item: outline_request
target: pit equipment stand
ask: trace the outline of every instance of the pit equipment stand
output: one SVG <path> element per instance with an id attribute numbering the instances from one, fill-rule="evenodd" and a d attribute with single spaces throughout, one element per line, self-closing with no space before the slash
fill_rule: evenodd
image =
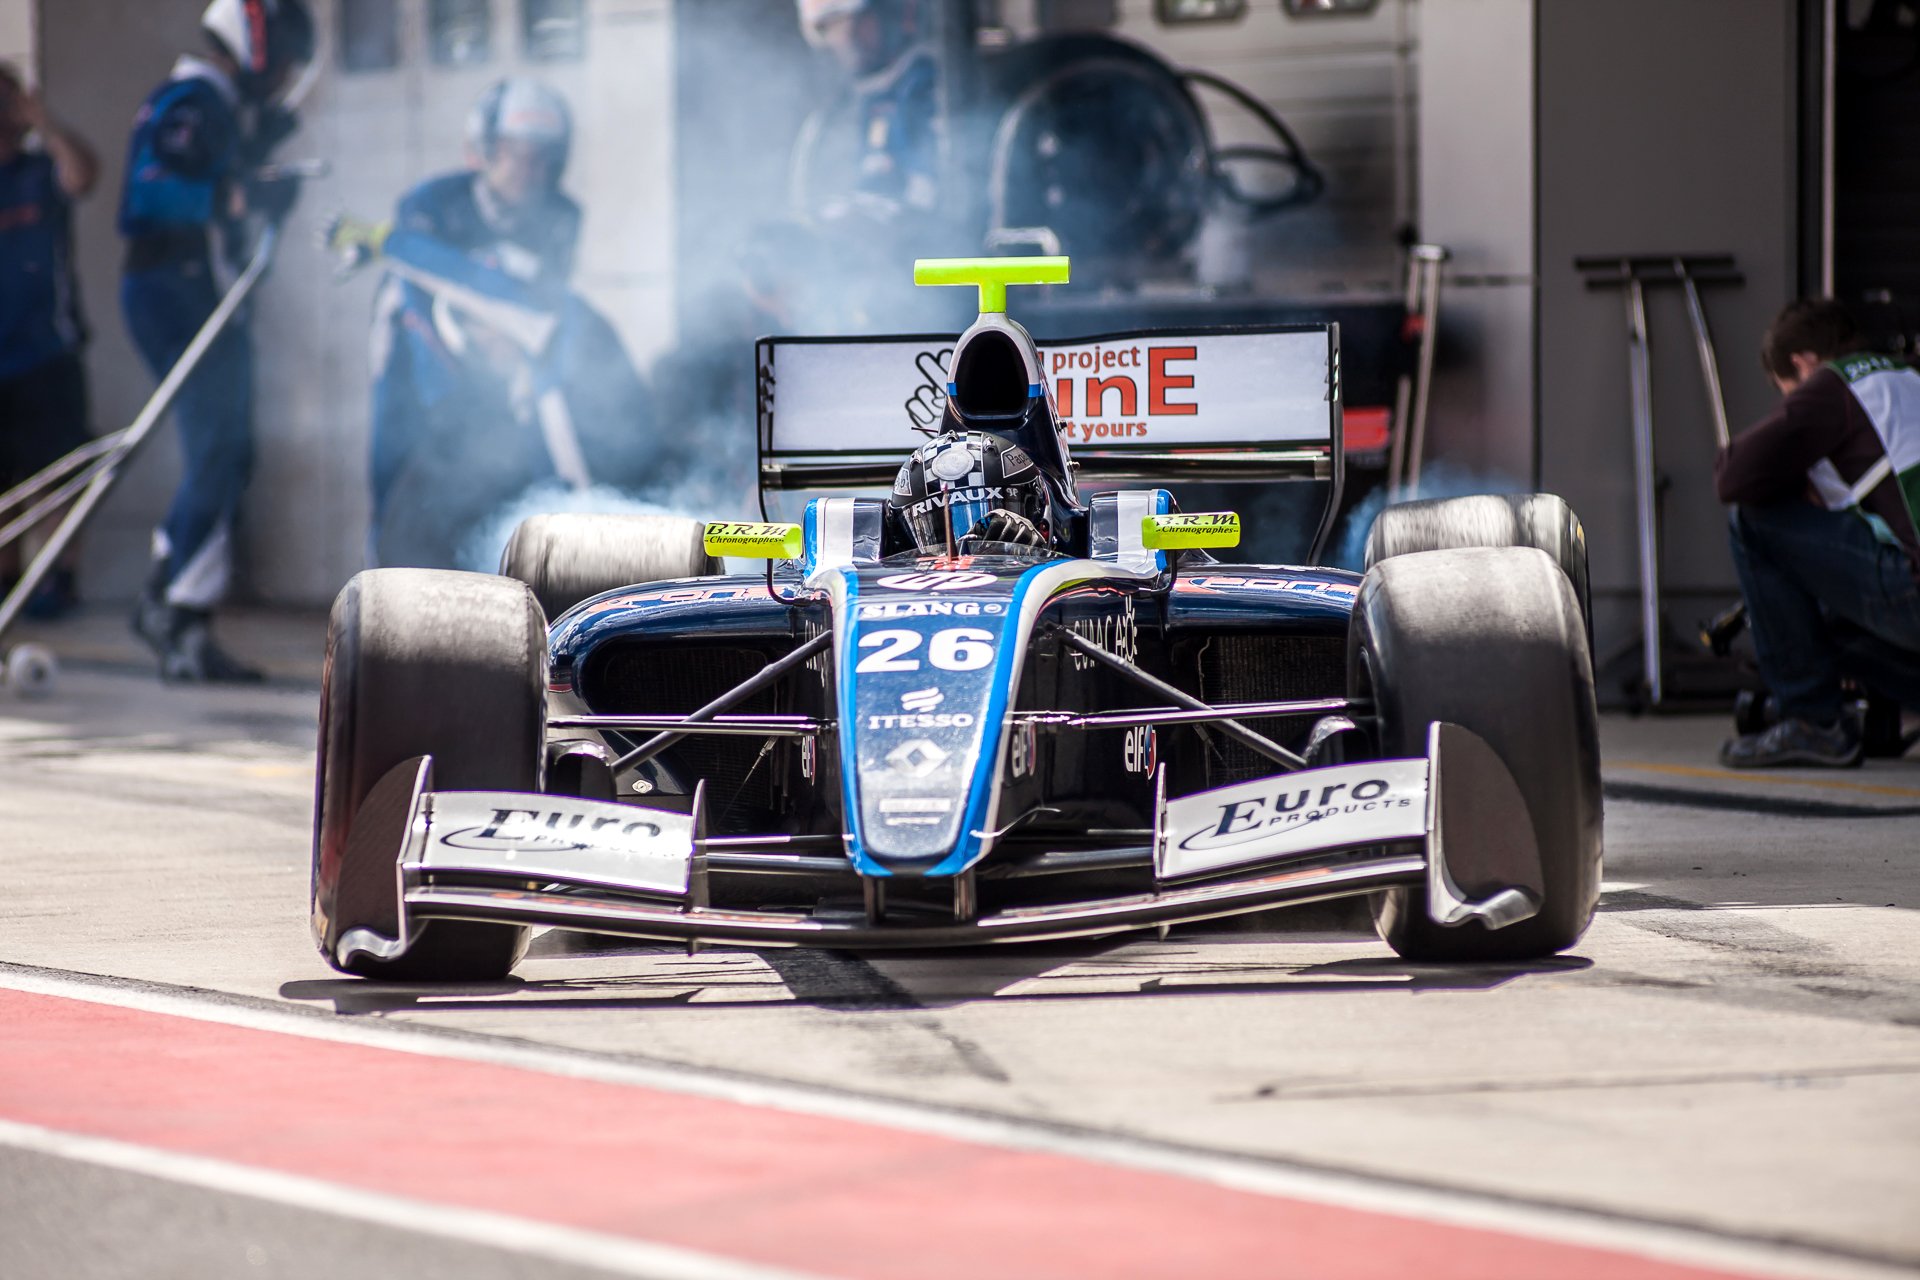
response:
<path id="1" fill-rule="evenodd" d="M 1621 288 L 1626 311 L 1640 595 L 1641 707 L 1660 708 L 1667 699 L 1667 669 L 1663 647 L 1664 619 L 1660 595 L 1659 513 L 1661 481 L 1656 468 L 1650 344 L 1645 297 L 1648 287 L 1676 285 L 1683 289 L 1718 445 L 1725 447 L 1730 436 L 1716 355 L 1700 292 L 1701 285 L 1744 284 L 1732 256 L 1723 253 L 1578 257 L 1574 263 L 1590 289 Z"/>

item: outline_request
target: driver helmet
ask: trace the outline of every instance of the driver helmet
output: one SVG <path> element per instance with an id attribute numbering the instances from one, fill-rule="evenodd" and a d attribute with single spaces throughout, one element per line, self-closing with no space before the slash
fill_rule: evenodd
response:
<path id="1" fill-rule="evenodd" d="M 973 431 L 939 436 L 919 447 L 898 472 L 890 499 L 921 554 L 982 554 L 989 542 L 1048 548 L 1053 542 L 1049 493 L 1041 471 L 1023 448 L 986 433 Z"/>
<path id="2" fill-rule="evenodd" d="M 482 159 L 491 159 L 498 141 L 508 139 L 528 142 L 548 151 L 547 175 L 550 185 L 557 187 L 567 166 L 572 143 L 572 120 L 567 104 L 558 92 L 531 78 L 515 77 L 498 81 L 485 91 L 470 112 L 467 123 L 467 144 Z"/>
<path id="3" fill-rule="evenodd" d="M 297 70 L 313 62 L 315 54 L 315 26 L 304 0 L 211 0 L 201 15 L 201 27 L 209 39 L 238 64 L 237 85 L 243 94 L 256 102 L 266 100 L 295 77 Z"/>

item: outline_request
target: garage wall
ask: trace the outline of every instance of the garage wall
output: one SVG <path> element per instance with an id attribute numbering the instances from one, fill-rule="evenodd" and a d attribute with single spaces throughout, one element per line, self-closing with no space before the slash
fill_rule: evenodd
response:
<path id="1" fill-rule="evenodd" d="M 35 62 L 34 15 L 33 0 L 0 0 L 0 61 L 9 62 L 32 76 Z"/>
<path id="2" fill-rule="evenodd" d="M 316 240 L 328 217 L 341 209 L 382 217 L 413 182 L 460 165 L 465 114 L 482 87 L 501 75 L 527 70 L 563 90 L 575 106 L 579 135 L 568 186 L 588 209 L 577 287 L 612 319 L 643 367 L 672 337 L 669 0 L 589 0 L 587 55 L 582 62 L 529 67 L 520 61 L 518 0 L 491 0 L 495 56 L 481 66 L 433 66 L 426 55 L 427 0 L 399 0 L 402 59 L 393 70 L 345 74 L 331 57 L 338 25 L 337 0 L 310 0 L 321 29 L 326 72 L 306 105 L 304 129 L 281 154 L 330 158 L 334 176 L 309 185 L 273 272 L 257 296 L 254 331 L 258 353 L 257 470 L 241 534 L 242 591 L 269 602 L 322 604 L 361 566 L 366 517 L 367 341 L 374 277 L 338 284 Z M 153 386 L 125 337 L 117 300 L 120 242 L 112 227 L 133 111 L 182 50 L 199 48 L 197 21 L 205 0 L 39 0 L 45 79 L 54 108 L 95 143 L 106 163 L 100 192 L 80 213 L 82 288 L 96 335 L 90 357 L 98 429 L 121 426 L 135 415 Z M 171 436 L 154 441 L 87 534 L 84 591 L 93 599 L 130 598 L 144 573 L 148 535 L 173 490 L 178 473 Z"/>
<path id="3" fill-rule="evenodd" d="M 1536 464 L 1534 445 L 1534 330 L 1536 297 L 1535 0 L 1423 0 L 1419 129 L 1419 234 L 1452 254 L 1444 269 L 1441 318 L 1427 433 L 1427 456 L 1445 463 L 1443 472 L 1424 472 L 1441 486 L 1531 487 Z"/>
<path id="4" fill-rule="evenodd" d="M 1115 33 L 1157 50 L 1176 67 L 1201 67 L 1238 84 L 1281 116 L 1328 178 L 1328 193 L 1315 204 L 1285 212 L 1254 229 L 1250 245 L 1256 292 L 1298 298 L 1398 290 L 1400 266 L 1395 233 L 1415 218 L 1418 25 L 1421 4 L 1411 0 L 1382 0 L 1371 13 L 1300 19 L 1287 16 L 1277 0 L 1257 0 L 1240 21 L 1167 27 L 1154 18 L 1154 0 L 1117 0 Z M 1200 91 L 1221 145 L 1268 145 L 1272 135 L 1251 114 L 1214 92 Z M 1001 7 L 1010 26 L 1023 34 L 1035 29 L 1032 3 L 1008 2 Z M 1243 178 L 1257 185 L 1262 175 L 1248 168 Z"/>
<path id="5" fill-rule="evenodd" d="M 1617 0 L 1596 4 L 1541 0 L 1539 35 L 1539 449 L 1541 482 L 1569 499 L 1589 528 L 1599 650 L 1632 633 L 1637 591 L 1624 307 L 1618 292 L 1589 292 L 1571 264 L 1577 255 L 1731 252 L 1746 275 L 1745 287 L 1710 290 L 1706 301 L 1734 429 L 1763 415 L 1775 400 L 1754 356 L 1761 330 L 1793 293 L 1796 244 L 1796 54 L 1793 0 Z M 1658 466 L 1670 484 L 1664 502 L 1664 569 L 1670 614 L 1682 629 L 1734 592 L 1722 510 L 1711 489 L 1714 434 L 1681 296 L 1670 288 L 1649 294 Z"/>

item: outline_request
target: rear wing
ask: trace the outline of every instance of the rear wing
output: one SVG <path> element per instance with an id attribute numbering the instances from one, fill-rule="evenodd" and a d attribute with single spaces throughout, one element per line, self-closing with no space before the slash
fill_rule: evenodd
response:
<path id="1" fill-rule="evenodd" d="M 1188 331 L 1142 331 L 1036 344 L 1067 448 L 1082 481 L 1102 486 L 1129 482 L 1331 480 L 1337 504 L 1343 464 L 1338 328 L 1334 325 L 1287 325 Z M 771 494 L 797 490 L 886 490 L 906 455 L 940 422 L 954 337 L 948 334 L 861 338 L 764 338 L 757 343 L 759 475 L 763 511 Z"/>

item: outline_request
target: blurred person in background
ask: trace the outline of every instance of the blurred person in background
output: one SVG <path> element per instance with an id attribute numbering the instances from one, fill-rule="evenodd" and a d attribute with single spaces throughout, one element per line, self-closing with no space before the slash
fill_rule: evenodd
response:
<path id="1" fill-rule="evenodd" d="M 244 256 L 250 215 L 277 222 L 291 209 L 299 184 L 261 172 L 274 147 L 298 127 L 291 112 L 276 103 L 314 54 L 314 27 L 303 0 L 212 0 L 201 17 L 207 52 L 180 57 L 169 79 L 151 93 L 135 117 L 118 225 L 126 244 L 121 295 L 128 330 L 156 380 L 165 379 L 219 304 L 224 290 L 215 272 L 216 239 L 230 264 Z M 170 680 L 252 682 L 262 674 L 228 654 L 212 639 L 211 613 L 231 585 L 233 527 L 253 465 L 253 358 L 244 312 L 226 325 L 172 403 L 183 450 L 183 476 L 164 522 L 154 535 L 154 560 L 133 628 L 160 655 L 162 677 Z"/>
<path id="2" fill-rule="evenodd" d="M 1715 462 L 1718 497 L 1732 506 L 1731 546 L 1762 675 L 1779 704 L 1781 719 L 1771 727 L 1730 740 L 1722 749 L 1722 762 L 1736 768 L 1800 765 L 1850 766 L 1863 757 L 1863 728 L 1842 703 L 1841 677 L 1850 676 L 1913 711 L 1920 711 L 1920 373 L 1890 357 L 1864 352 L 1851 316 L 1833 299 L 1804 299 L 1788 305 L 1769 327 L 1762 344 L 1762 365 L 1784 400 L 1772 414 L 1731 441 Z"/>
<path id="3" fill-rule="evenodd" d="M 857 172 L 851 191 L 826 194 L 824 208 L 830 216 L 849 204 L 874 219 L 889 220 L 906 211 L 931 212 L 938 205 L 940 168 L 939 69 L 931 44 L 931 14 L 926 0 L 797 0 L 801 29 L 811 46 L 828 51 L 851 79 L 858 146 Z"/>
<path id="4" fill-rule="evenodd" d="M 537 322 L 560 313 L 568 296 L 582 222 L 581 208 L 560 189 L 572 147 L 572 120 L 567 104 L 555 91 L 531 79 L 503 79 L 486 90 L 468 117 L 466 168 L 424 181 L 400 199 L 391 228 L 377 228 L 377 241 L 364 247 L 390 258 L 390 274 L 379 294 L 373 326 L 372 364 L 374 377 L 370 477 L 374 520 L 369 541 L 373 563 L 418 559 L 407 548 L 381 552 L 393 496 L 409 463 L 452 444 L 478 454 L 480 418 L 499 416 L 483 405 L 510 392 L 484 384 L 528 363 L 523 355 L 471 314 L 493 301 Z M 336 225 L 335 246 L 351 253 L 358 231 Z M 461 315 L 460 298 L 475 302 Z"/>
<path id="5" fill-rule="evenodd" d="M 85 141 L 58 123 L 13 67 L 0 63 L 0 492 L 11 489 L 88 441 L 87 385 L 80 355 L 86 336 L 73 264 L 72 205 L 92 192 L 99 172 L 96 157 Z M 25 605 L 26 617 L 57 617 L 77 604 L 74 569 L 78 549 L 72 544 Z M 19 541 L 0 551 L 0 596 L 4 596 L 27 563 Z M 38 135 L 39 149 L 27 150 L 29 135 Z"/>
<path id="6" fill-rule="evenodd" d="M 792 331 L 854 333 L 965 325 L 952 299 L 899 288 L 900 269 L 915 258 L 950 252 L 955 244 L 978 238 L 978 230 L 963 230 L 975 214 L 980 192 L 945 200 L 940 185 L 948 139 L 942 115 L 940 66 L 934 44 L 936 15 L 932 0 L 797 0 L 798 25 L 810 45 L 828 55 L 846 78 L 841 95 L 806 119 L 790 160 L 790 215 L 811 241 L 792 246 L 777 265 Z"/>

